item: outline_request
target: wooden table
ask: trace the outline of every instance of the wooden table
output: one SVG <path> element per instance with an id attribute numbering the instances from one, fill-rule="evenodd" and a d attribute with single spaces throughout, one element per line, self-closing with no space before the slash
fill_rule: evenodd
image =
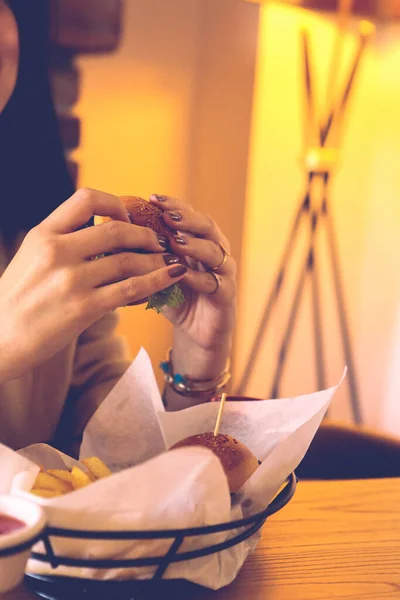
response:
<path id="1" fill-rule="evenodd" d="M 264 528 L 262 539 L 256 552 L 246 563 L 236 581 L 229 587 L 218 592 L 211 592 L 192 588 L 167 596 L 176 600 L 293 600 L 400 600 L 400 479 L 330 482 L 304 482 L 299 484 L 294 498 L 288 506 L 268 521 Z M 0 596 L 0 600 L 33 600 L 37 597 L 22 588 L 4 596 Z"/>

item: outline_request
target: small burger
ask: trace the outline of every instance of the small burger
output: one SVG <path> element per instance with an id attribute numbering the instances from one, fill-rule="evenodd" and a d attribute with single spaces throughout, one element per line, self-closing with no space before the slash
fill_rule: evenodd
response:
<path id="1" fill-rule="evenodd" d="M 177 232 L 169 228 L 162 217 L 163 212 L 160 208 L 141 198 L 133 196 L 123 196 L 119 198 L 123 203 L 129 215 L 131 222 L 139 226 L 151 228 L 156 233 L 168 239 Z M 163 307 L 179 307 L 185 300 L 181 287 L 177 283 L 161 291 L 156 293 L 149 297 L 146 309 L 155 309 L 158 313 L 161 312 Z M 102 217 L 95 217 L 95 225 L 111 219 Z M 144 250 L 139 251 L 135 250 L 135 252 L 142 253 L 148 253 Z"/>
<path id="2" fill-rule="evenodd" d="M 227 478 L 230 491 L 231 494 L 236 493 L 246 482 L 253 474 L 259 466 L 259 461 L 246 446 L 236 439 L 228 435 L 220 434 L 216 436 L 211 432 L 207 432 L 201 434 L 190 436 L 178 442 L 171 447 L 170 450 L 190 446 L 201 446 L 209 449 L 219 458 Z"/>

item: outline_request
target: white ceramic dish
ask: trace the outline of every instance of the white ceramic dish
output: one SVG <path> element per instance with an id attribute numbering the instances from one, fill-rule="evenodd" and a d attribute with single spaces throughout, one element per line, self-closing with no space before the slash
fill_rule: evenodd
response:
<path id="1" fill-rule="evenodd" d="M 30 553 L 33 545 L 43 530 L 46 524 L 44 513 L 41 507 L 33 502 L 13 496 L 5 495 L 7 496 L 0 496 L 0 514 L 7 515 L 23 522 L 25 526 L 10 533 L 4 534 L 0 534 L 0 593 L 3 593 L 17 586 L 22 580 Z"/>

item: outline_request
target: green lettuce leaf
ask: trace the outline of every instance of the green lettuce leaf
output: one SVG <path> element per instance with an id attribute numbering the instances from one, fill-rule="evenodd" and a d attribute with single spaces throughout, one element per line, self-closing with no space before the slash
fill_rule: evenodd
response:
<path id="1" fill-rule="evenodd" d="M 175 284 L 149 297 L 147 307 L 146 305 L 146 310 L 152 309 L 156 310 L 157 313 L 161 313 L 164 306 L 175 308 L 179 307 L 185 300 L 184 294 L 178 284 Z"/>

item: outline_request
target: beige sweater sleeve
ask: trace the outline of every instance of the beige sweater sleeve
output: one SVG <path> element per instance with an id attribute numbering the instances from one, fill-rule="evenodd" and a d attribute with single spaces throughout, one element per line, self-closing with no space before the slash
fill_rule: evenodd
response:
<path id="1" fill-rule="evenodd" d="M 58 447 L 68 454 L 77 455 L 83 431 L 86 425 L 96 410 L 127 369 L 130 363 L 126 344 L 124 339 L 116 334 L 115 329 L 118 322 L 117 313 L 109 313 L 81 334 L 77 341 L 71 384 L 55 442 Z"/>

